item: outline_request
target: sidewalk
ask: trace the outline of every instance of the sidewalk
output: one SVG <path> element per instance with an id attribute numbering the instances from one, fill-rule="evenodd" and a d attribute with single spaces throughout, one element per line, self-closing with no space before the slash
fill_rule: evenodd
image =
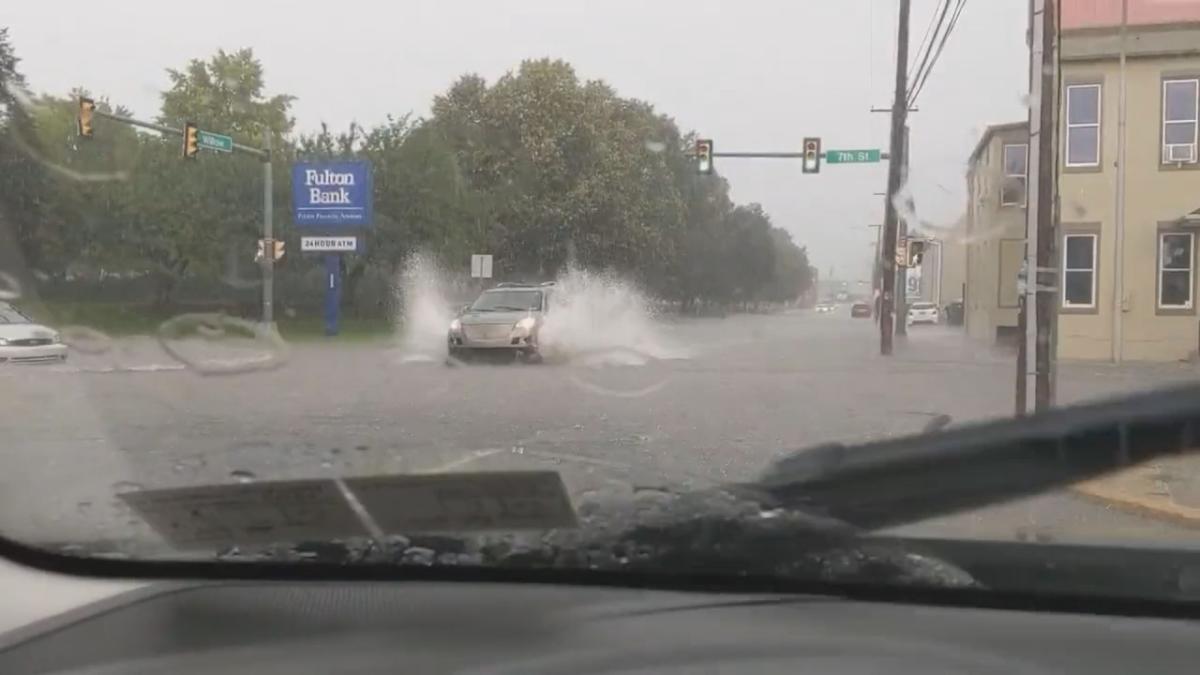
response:
<path id="1" fill-rule="evenodd" d="M 1172 458 L 1133 467 L 1115 474 L 1074 485 L 1071 491 L 1113 508 L 1200 528 L 1200 455 Z M 1200 367 L 1190 363 L 1176 362 L 1130 362 L 1119 364 L 1101 362 L 1063 361 L 1058 364 L 1057 400 L 1060 407 L 1191 382 L 1200 382 Z M 947 330 L 941 333 L 913 331 L 897 353 L 901 361 L 950 363 L 985 367 L 994 377 L 1015 377 L 1015 353 L 975 344 L 960 333 Z"/>
<path id="2" fill-rule="evenodd" d="M 1121 509 L 1182 524 L 1200 528 L 1200 457 L 1183 457 L 1140 465 L 1121 472 L 1075 485 L 1073 489 L 1076 493 Z"/>

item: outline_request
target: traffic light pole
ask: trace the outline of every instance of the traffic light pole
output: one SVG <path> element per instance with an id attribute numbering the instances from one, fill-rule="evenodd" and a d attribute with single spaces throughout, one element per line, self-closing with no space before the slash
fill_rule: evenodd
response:
<path id="1" fill-rule="evenodd" d="M 273 307 L 274 268 L 275 250 L 273 236 L 273 177 L 271 157 L 271 136 L 268 130 L 264 135 L 264 154 L 263 159 L 264 189 L 263 227 L 264 253 L 262 263 L 263 278 L 262 299 L 262 327 L 269 330 L 274 326 Z"/>
<path id="2" fill-rule="evenodd" d="M 264 181 L 263 227 L 264 251 L 262 263 L 263 281 L 262 310 L 262 325 L 269 330 L 274 324 L 273 311 L 274 257 L 273 220 L 273 178 L 271 158 L 271 138 L 268 132 L 264 137 L 264 147 L 260 149 L 234 142 L 231 147 L 233 151 L 253 156 L 263 161 Z M 155 123 L 93 109 L 89 112 L 94 116 L 127 125 L 156 131 L 160 133 L 182 137 L 186 134 L 184 130 Z"/>

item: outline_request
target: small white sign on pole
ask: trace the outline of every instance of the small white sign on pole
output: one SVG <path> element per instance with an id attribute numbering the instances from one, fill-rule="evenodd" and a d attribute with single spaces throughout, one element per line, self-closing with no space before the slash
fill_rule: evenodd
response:
<path id="1" fill-rule="evenodd" d="M 357 238 L 353 236 L 303 236 L 301 240 L 301 250 L 307 252 L 355 252 L 357 248 Z"/>
<path id="2" fill-rule="evenodd" d="M 492 278 L 493 274 L 493 255 L 473 254 L 471 261 L 471 274 L 472 278 Z"/>

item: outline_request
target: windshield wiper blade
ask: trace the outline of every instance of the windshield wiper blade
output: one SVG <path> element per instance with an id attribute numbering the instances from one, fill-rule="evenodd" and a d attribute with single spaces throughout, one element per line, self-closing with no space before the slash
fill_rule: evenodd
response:
<path id="1" fill-rule="evenodd" d="M 737 486 L 777 506 L 819 513 L 868 531 L 910 523 L 1034 495 L 1165 456 L 1194 453 L 1200 431 L 1200 386 L 1189 385 L 1056 410 L 1027 417 L 967 426 L 937 433 L 857 446 L 827 445 L 796 452 L 773 465 L 758 482 Z"/>

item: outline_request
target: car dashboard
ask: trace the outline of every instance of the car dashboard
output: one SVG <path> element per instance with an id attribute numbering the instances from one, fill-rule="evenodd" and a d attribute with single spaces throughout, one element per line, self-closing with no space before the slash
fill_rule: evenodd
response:
<path id="1" fill-rule="evenodd" d="M 153 585 L 134 590 L 0 636 L 0 672 L 10 675 L 61 673 L 97 675 L 113 673 L 186 675 L 219 672 L 225 675 L 289 673 L 483 673 L 528 675 L 570 673 L 995 673 L 1196 673 L 1200 627 L 1192 621 L 874 602 L 819 595 L 706 593 L 560 585 L 398 581 L 394 582 L 238 582 Z"/>

